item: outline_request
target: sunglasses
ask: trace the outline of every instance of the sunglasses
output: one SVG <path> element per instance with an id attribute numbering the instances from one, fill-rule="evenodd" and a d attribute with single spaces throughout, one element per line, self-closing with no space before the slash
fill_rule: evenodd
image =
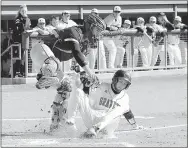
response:
<path id="1" fill-rule="evenodd" d="M 68 16 L 72 16 L 68 13 L 64 13 L 64 15 Z"/>
<path id="2" fill-rule="evenodd" d="M 46 23 L 39 23 L 39 25 L 44 25 Z"/>
<path id="3" fill-rule="evenodd" d="M 114 11 L 114 13 L 120 13 L 120 11 Z"/>

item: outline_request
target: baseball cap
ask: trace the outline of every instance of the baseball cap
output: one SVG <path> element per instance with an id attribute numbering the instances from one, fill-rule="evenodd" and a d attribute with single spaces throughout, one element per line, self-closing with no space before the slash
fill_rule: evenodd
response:
<path id="1" fill-rule="evenodd" d="M 62 15 L 65 14 L 70 14 L 70 11 L 64 10 L 62 13 Z"/>
<path id="2" fill-rule="evenodd" d="M 126 20 L 125 19 L 124 24 L 128 24 L 131 25 L 131 21 L 130 20 Z"/>
<path id="3" fill-rule="evenodd" d="M 25 4 L 22 5 L 20 5 L 20 8 L 24 8 L 28 6 Z"/>
<path id="4" fill-rule="evenodd" d="M 98 9 L 94 8 L 91 10 L 91 14 L 93 11 L 93 13 L 97 13 L 98 15 Z"/>
<path id="5" fill-rule="evenodd" d="M 180 16 L 176 16 L 174 20 L 178 21 L 179 22 L 183 21 L 182 20 Z"/>
<path id="6" fill-rule="evenodd" d="M 45 23 L 45 19 L 43 18 L 39 18 L 38 21 L 38 23 Z"/>
<path id="7" fill-rule="evenodd" d="M 160 16 L 165 16 L 167 15 L 163 12 L 161 12 L 158 14 L 158 18 Z"/>
<path id="8" fill-rule="evenodd" d="M 150 21 L 155 21 L 156 23 L 157 20 L 155 16 L 151 16 L 149 20 Z"/>
<path id="9" fill-rule="evenodd" d="M 113 11 L 117 12 L 121 12 L 121 7 L 119 6 L 115 6 L 113 10 Z"/>
<path id="10" fill-rule="evenodd" d="M 144 18 L 140 17 L 138 19 L 137 17 L 137 22 L 145 22 Z"/>

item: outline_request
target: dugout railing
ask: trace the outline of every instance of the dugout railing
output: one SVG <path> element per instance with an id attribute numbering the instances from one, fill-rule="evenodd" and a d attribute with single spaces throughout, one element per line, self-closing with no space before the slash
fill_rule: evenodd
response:
<path id="1" fill-rule="evenodd" d="M 164 48 L 163 55 L 165 60 L 164 64 L 160 65 L 160 58 L 161 54 L 160 53 L 154 66 L 150 65 L 148 67 L 144 67 L 143 64 L 142 54 L 139 49 L 135 49 L 136 47 L 135 45 L 139 43 L 134 39 L 137 38 L 142 38 L 144 35 L 141 33 L 137 33 L 137 29 L 130 29 L 132 30 L 127 30 L 121 31 L 123 30 L 109 32 L 111 31 L 104 31 L 100 37 L 98 43 L 98 47 L 92 50 L 97 50 L 97 57 L 95 62 L 95 66 L 93 70 L 94 71 L 98 73 L 103 72 L 113 72 L 121 67 L 108 68 L 109 58 L 109 49 L 105 46 L 104 41 L 105 40 L 111 40 L 115 42 L 116 42 L 116 47 L 119 39 L 120 41 L 121 39 L 120 44 L 124 44 L 123 43 L 122 37 L 127 37 L 129 41 L 129 42 L 126 47 L 124 46 L 125 50 L 125 53 L 123 57 L 123 63 L 121 68 L 133 71 L 140 71 L 151 70 L 155 69 L 156 70 L 161 69 L 168 70 L 176 68 L 176 69 L 181 68 L 185 68 L 187 65 L 187 29 L 186 31 L 174 30 L 170 32 L 167 32 L 165 37 L 164 38 Z M 22 47 L 25 51 L 25 77 L 27 77 L 36 76 L 37 72 L 34 69 L 31 58 L 30 57 L 30 51 L 34 45 L 35 44 L 44 40 L 49 40 L 49 42 L 54 39 L 52 36 L 40 35 L 33 37 L 28 36 L 28 34 L 23 34 L 22 41 Z M 177 65 L 170 65 L 169 63 L 168 46 L 168 37 L 171 35 L 176 36 L 179 38 L 179 42 L 178 46 L 181 53 L 182 60 L 181 64 Z M 100 67 L 101 61 L 102 63 L 100 56 L 101 52 L 101 46 L 104 46 L 102 47 L 105 53 L 105 59 L 106 65 L 105 69 Z M 76 64 L 75 60 L 73 58 L 72 62 L 72 66 L 70 70 L 64 72 L 68 73 L 75 69 L 74 68 Z M 155 49 L 153 43 L 152 46 L 152 51 L 156 50 Z M 65 66 L 63 61 L 62 63 L 63 67 Z M 12 57 L 10 61 L 14 60 Z M 20 59 L 21 55 L 19 55 Z M 128 61 L 129 59 L 129 63 L 128 65 Z"/>

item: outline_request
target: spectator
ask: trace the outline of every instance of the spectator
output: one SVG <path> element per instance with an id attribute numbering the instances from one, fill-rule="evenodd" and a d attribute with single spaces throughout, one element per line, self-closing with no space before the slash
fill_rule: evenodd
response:
<path id="1" fill-rule="evenodd" d="M 63 29 L 68 28 L 73 26 L 77 26 L 77 24 L 72 20 L 70 18 L 71 15 L 69 11 L 63 11 L 62 13 L 62 17 L 60 21 L 59 20 L 59 24 L 57 28 L 60 30 Z"/>
<path id="2" fill-rule="evenodd" d="M 182 59 L 182 64 L 187 64 L 187 33 L 181 33 L 180 36 L 180 42 L 179 47 L 181 51 Z M 181 17 L 180 16 L 176 16 L 174 20 L 174 24 L 176 29 L 180 29 L 183 30 L 187 29 L 187 25 L 183 24 L 182 21 Z"/>
<path id="3" fill-rule="evenodd" d="M 115 67 L 118 68 L 122 68 L 123 64 L 124 56 L 126 51 L 127 67 L 131 66 L 130 65 L 130 61 L 131 51 L 130 40 L 131 40 L 129 36 L 122 35 L 119 39 L 115 40 L 115 45 L 117 46 L 117 50 L 115 62 Z M 131 23 L 131 21 L 129 20 L 125 20 L 122 26 L 121 30 L 126 30 L 130 29 Z"/>
<path id="4" fill-rule="evenodd" d="M 91 47 L 91 45 L 88 49 L 88 55 L 86 56 L 89 63 L 89 65 L 90 69 L 94 69 L 95 67 L 96 60 L 98 51 L 99 51 L 99 57 L 98 56 L 99 60 L 99 68 L 103 69 L 106 68 L 106 60 L 104 47 L 103 42 L 102 40 L 99 40 L 99 46 L 98 48 L 96 47 Z M 99 15 L 98 12 L 99 11 L 95 8 L 91 10 L 91 14 L 94 15 Z M 97 49 L 99 48 L 99 50 Z"/>
<path id="5" fill-rule="evenodd" d="M 167 40 L 168 45 L 167 48 L 168 53 L 170 62 L 169 64 L 172 65 L 180 65 L 182 61 L 181 56 L 181 52 L 179 47 L 180 39 L 180 35 L 174 34 L 169 34 Z M 179 17 L 176 17 L 174 20 L 174 27 L 178 29 L 180 29 L 180 26 L 177 26 L 177 22 L 175 21 L 181 21 Z"/>
<path id="6" fill-rule="evenodd" d="M 27 11 L 28 13 L 27 6 L 25 5 L 21 5 L 19 10 L 16 16 L 15 21 L 15 25 L 13 31 L 13 36 L 12 36 L 14 43 L 22 43 L 22 33 L 27 30 L 31 28 L 30 27 L 31 23 L 29 17 L 28 19 Z M 21 48 L 21 60 L 16 60 L 15 64 L 13 66 L 13 77 L 15 77 L 17 72 L 19 72 L 18 76 L 20 77 L 24 76 L 25 70 L 24 62 L 25 52 L 23 48 Z M 13 55 L 17 57 L 18 55 L 18 51 L 17 47 L 15 47 Z"/>
<path id="7" fill-rule="evenodd" d="M 49 32 L 46 26 L 46 22 L 44 18 L 39 18 L 38 21 L 37 26 L 33 28 L 34 31 L 31 35 L 31 36 L 36 34 L 39 35 L 37 34 L 44 35 L 49 35 Z"/>
<path id="8" fill-rule="evenodd" d="M 165 65 L 165 55 L 164 40 L 164 34 L 165 36 L 164 32 L 168 30 L 169 31 L 174 29 L 174 25 L 169 22 L 164 12 L 158 14 L 158 19 L 159 25 L 160 26 L 156 27 L 159 31 L 161 33 L 157 34 L 156 39 L 154 43 L 154 47 L 152 61 L 151 66 L 154 66 L 156 63 L 159 55 L 160 53 L 160 61 L 161 59 L 160 65 Z"/>
<path id="9" fill-rule="evenodd" d="M 135 37 L 135 41 L 134 41 L 136 48 L 137 49 L 139 50 L 141 55 L 143 66 L 144 67 L 149 67 L 151 63 L 152 55 L 152 44 L 151 39 L 150 41 L 148 37 L 145 33 L 143 36 Z M 145 25 L 145 21 L 142 17 L 138 17 L 140 18 L 137 18 L 137 26 L 136 24 L 135 28 L 137 27 L 141 27 L 145 32 L 146 34 L 147 32 L 147 27 Z"/>
<path id="10" fill-rule="evenodd" d="M 105 24 L 106 22 L 107 30 L 112 31 L 116 31 L 121 27 L 122 23 L 122 17 L 120 16 L 121 12 L 121 7 L 117 6 L 115 6 L 113 10 L 113 13 L 107 16 L 104 20 Z M 109 52 L 109 58 L 108 62 L 109 60 L 108 68 L 114 68 L 115 60 L 116 56 L 113 55 L 116 55 L 117 49 L 113 40 L 108 38 L 104 38 L 103 43 L 104 41 L 104 45 L 108 48 L 107 49 Z M 112 38 L 111 36 L 110 38 Z"/>
<path id="11" fill-rule="evenodd" d="M 53 34 L 52 30 L 57 29 L 58 25 L 59 25 L 59 21 L 58 17 L 57 17 L 53 15 L 53 16 L 50 17 L 50 25 L 49 23 L 46 27 L 50 34 Z"/>
<path id="12" fill-rule="evenodd" d="M 62 13 L 62 17 L 60 21 L 59 22 L 58 26 L 57 27 L 58 30 L 60 30 L 74 26 L 78 26 L 74 21 L 70 19 L 71 14 L 70 13 L 69 11 L 63 11 Z M 70 60 L 62 62 L 62 66 L 65 72 L 68 71 L 70 71 L 71 70 L 72 60 L 71 58 Z"/>

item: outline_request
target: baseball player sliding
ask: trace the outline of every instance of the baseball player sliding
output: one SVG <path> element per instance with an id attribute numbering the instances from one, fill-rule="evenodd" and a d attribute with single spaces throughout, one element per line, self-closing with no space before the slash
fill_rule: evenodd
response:
<path id="1" fill-rule="evenodd" d="M 67 110 L 67 112 L 73 112 L 77 109 L 79 111 L 85 125 L 89 129 L 84 133 L 83 133 L 82 137 L 87 138 L 92 138 L 98 136 L 99 133 L 105 136 L 109 137 L 113 136 L 114 132 L 117 128 L 120 120 L 121 115 L 124 115 L 125 117 L 134 128 L 138 129 L 143 127 L 137 126 L 137 125 L 134 119 L 134 116 L 131 111 L 129 105 L 129 97 L 125 90 L 128 89 L 131 84 L 131 79 L 130 74 L 122 70 L 118 70 L 114 75 L 112 79 L 112 83 L 107 83 L 103 82 L 99 83 L 93 83 L 89 76 L 84 72 L 75 75 L 75 83 L 72 87 L 72 93 L 74 96 L 74 102 L 71 107 L 72 110 Z"/>

